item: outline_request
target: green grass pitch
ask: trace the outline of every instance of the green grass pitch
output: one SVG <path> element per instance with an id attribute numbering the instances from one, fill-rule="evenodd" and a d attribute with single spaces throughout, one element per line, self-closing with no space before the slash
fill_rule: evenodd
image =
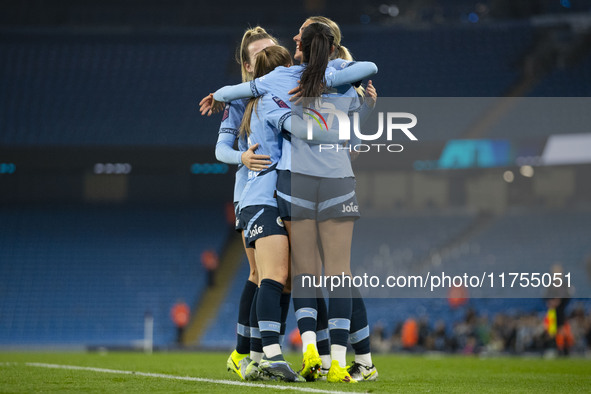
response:
<path id="1" fill-rule="evenodd" d="M 379 381 L 354 384 L 333 384 L 322 382 L 300 384 L 264 383 L 266 387 L 254 387 L 223 384 L 220 380 L 238 382 L 238 378 L 225 370 L 226 353 L 157 353 L 150 355 L 135 353 L 0 353 L 0 392 L 69 392 L 73 393 L 92 392 L 205 392 L 292 392 L 278 389 L 277 385 L 306 389 L 294 392 L 319 391 L 348 391 L 377 393 L 388 392 L 461 392 L 465 393 L 484 392 L 591 392 L 591 360 L 579 359 L 561 359 L 549 360 L 526 358 L 498 358 L 480 359 L 475 357 L 447 356 L 440 357 L 393 355 L 374 356 L 374 360 L 380 375 Z M 135 374 L 118 374 L 113 372 L 60 369 L 52 369 L 31 365 L 26 363 L 41 363 L 169 375 L 210 379 L 214 381 L 187 381 Z M 295 353 L 287 357 L 296 368 L 301 360 Z"/>

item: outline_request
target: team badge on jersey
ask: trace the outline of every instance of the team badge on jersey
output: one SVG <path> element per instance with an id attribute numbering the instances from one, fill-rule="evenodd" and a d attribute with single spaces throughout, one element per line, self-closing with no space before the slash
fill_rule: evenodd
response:
<path id="1" fill-rule="evenodd" d="M 223 121 L 225 121 L 229 116 L 229 111 L 230 105 L 228 102 L 225 106 L 223 115 L 222 120 Z"/>
<path id="2" fill-rule="evenodd" d="M 279 98 L 275 96 L 273 96 L 273 99 L 277 105 L 281 108 L 285 108 L 288 109 L 290 108 L 284 101 Z"/>

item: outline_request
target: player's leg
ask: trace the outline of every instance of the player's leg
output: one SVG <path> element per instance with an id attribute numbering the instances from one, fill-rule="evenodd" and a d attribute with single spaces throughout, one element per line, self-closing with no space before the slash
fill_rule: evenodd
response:
<path id="1" fill-rule="evenodd" d="M 321 181 L 318 209 L 318 228 L 323 254 L 325 275 L 330 278 L 338 278 L 339 285 L 331 279 L 329 291 L 329 305 L 328 312 L 331 349 L 331 367 L 327 377 L 328 381 L 356 382 L 351 377 L 346 368 L 346 352 L 351 320 L 352 309 L 350 256 L 354 222 L 359 216 L 358 207 L 355 195 L 355 178 L 325 179 Z"/>
<path id="2" fill-rule="evenodd" d="M 280 219 L 277 207 L 263 206 L 254 206 L 243 209 L 245 220 L 248 224 L 245 229 L 247 244 L 255 246 L 257 266 L 259 274 L 260 282 L 256 303 L 256 312 L 264 357 L 259 365 L 260 371 L 267 375 L 289 382 L 305 381 L 300 375 L 296 373 L 284 359 L 279 342 L 279 338 L 281 327 L 281 296 L 288 274 L 288 264 L 289 244 L 285 227 Z"/>
<path id="3" fill-rule="evenodd" d="M 277 235 L 272 235 L 257 240 L 257 258 L 265 273 L 260 286 L 257 303 L 257 315 L 263 348 L 264 358 L 260 365 L 261 369 L 266 373 L 285 381 L 296 382 L 305 380 L 289 367 L 289 365 L 285 360 L 279 342 L 279 338 L 281 326 L 281 296 L 288 273 L 287 267 L 289 246 L 287 236 Z"/>
<path id="4" fill-rule="evenodd" d="M 358 381 L 365 381 L 376 380 L 378 376 L 378 372 L 372 361 L 370 346 L 370 334 L 365 303 L 358 289 L 352 287 L 352 305 L 351 326 L 349 340 L 355 352 L 355 361 L 349 366 L 348 370 L 352 378 Z"/>
<path id="5" fill-rule="evenodd" d="M 317 308 L 318 312 L 317 319 L 316 336 L 318 353 L 321 359 L 322 366 L 320 371 L 319 378 L 322 380 L 326 380 L 327 375 L 331 365 L 330 346 L 330 342 L 328 326 L 328 310 L 324 296 L 319 292 L 317 299 Z"/>
<path id="6" fill-rule="evenodd" d="M 318 183 L 314 178 L 296 174 L 292 174 L 288 171 L 278 171 L 277 194 L 278 208 L 287 230 L 291 247 L 290 253 L 291 259 L 291 271 L 296 289 L 296 295 L 293 299 L 295 313 L 303 344 L 303 365 L 300 373 L 309 381 L 314 380 L 322 363 L 316 347 L 316 297 L 299 291 L 301 281 L 304 276 L 315 275 L 320 264 L 317 260 L 317 234 L 315 220 L 315 206 L 313 202 Z M 292 211 L 295 218 L 292 222 Z M 292 195 L 293 190 L 297 195 Z"/>
<path id="7" fill-rule="evenodd" d="M 342 220 L 330 219 L 319 223 L 319 232 L 324 253 L 325 275 L 330 278 L 336 277 L 341 282 L 338 286 L 335 281 L 330 283 L 335 285 L 328 289 L 329 299 L 328 317 L 329 321 L 329 331 L 331 347 L 331 367 L 327 377 L 328 381 L 354 382 L 346 369 L 346 353 L 352 308 L 351 290 L 348 284 L 343 283 L 342 279 L 350 276 L 350 247 L 353 230 L 353 220 L 347 219 Z"/>
<path id="8" fill-rule="evenodd" d="M 287 278 L 281 297 L 280 301 L 281 317 L 280 342 L 281 347 L 283 348 L 284 341 L 286 330 L 286 323 L 289 312 L 289 309 L 291 301 L 291 273 L 289 259 L 289 253 L 288 255 L 288 274 Z"/>
<path id="9" fill-rule="evenodd" d="M 317 347 L 317 309 L 316 288 L 303 288 L 302 281 L 307 277 L 318 277 L 320 263 L 317 245 L 317 226 L 313 219 L 291 221 L 289 228 L 292 245 L 292 266 L 297 294 L 294 298 L 294 308 L 302 342 L 303 360 L 301 374 L 309 381 L 315 380 L 318 376 L 322 362 Z"/>
<path id="10" fill-rule="evenodd" d="M 227 369 L 237 374 L 240 378 L 245 379 L 241 371 L 245 369 L 240 364 L 248 364 L 252 361 L 249 356 L 251 349 L 250 341 L 251 331 L 250 316 L 251 308 L 256 291 L 258 287 L 258 276 L 256 268 L 256 262 L 254 253 L 254 249 L 248 246 L 245 241 L 242 222 L 240 220 L 238 212 L 236 212 L 236 230 L 240 232 L 242 240 L 249 266 L 249 276 L 244 285 L 239 301 L 237 329 L 237 341 L 235 349 L 227 360 Z"/>
<path id="11" fill-rule="evenodd" d="M 327 380 L 327 375 L 331 365 L 330 346 L 330 339 L 328 325 L 328 308 L 322 288 L 318 288 L 316 294 L 318 315 L 316 331 L 317 335 L 317 346 L 320 357 L 322 361 L 322 366 L 319 375 L 319 379 L 325 381 Z M 319 241 L 319 258 L 322 262 L 322 255 L 321 244 Z M 322 270 L 320 267 L 319 271 L 319 275 L 322 275 Z"/>

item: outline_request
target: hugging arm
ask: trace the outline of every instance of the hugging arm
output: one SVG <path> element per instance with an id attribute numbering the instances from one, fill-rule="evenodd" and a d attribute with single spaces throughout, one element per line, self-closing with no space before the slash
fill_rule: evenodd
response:
<path id="1" fill-rule="evenodd" d="M 377 73 L 378 69 L 375 63 L 367 61 L 361 61 L 359 62 L 353 62 L 345 68 L 341 70 L 337 70 L 331 67 L 327 68 L 327 72 L 325 76 L 328 87 L 333 87 L 357 82 L 365 78 L 367 78 Z"/>
<path id="2" fill-rule="evenodd" d="M 215 151 L 216 159 L 221 162 L 232 165 L 242 164 L 241 158 L 242 152 L 234 149 L 233 147 L 236 136 L 231 133 L 219 133 L 217 141 Z"/>
<path id="3" fill-rule="evenodd" d="M 251 88 L 251 82 L 245 82 L 235 85 L 228 85 L 221 88 L 216 91 L 213 95 L 213 100 L 220 102 L 228 102 L 233 101 L 238 99 L 255 97 Z"/>

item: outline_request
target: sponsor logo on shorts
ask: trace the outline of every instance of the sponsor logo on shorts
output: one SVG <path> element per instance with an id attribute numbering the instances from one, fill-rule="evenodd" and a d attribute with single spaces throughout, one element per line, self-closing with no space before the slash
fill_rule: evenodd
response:
<path id="1" fill-rule="evenodd" d="M 282 219 L 280 219 L 282 218 L 278 216 L 276 221 L 277 223 L 277 225 L 281 226 L 279 227 L 284 227 L 284 224 Z"/>
<path id="2" fill-rule="evenodd" d="M 359 212 L 358 205 L 354 205 L 354 203 L 352 202 L 346 205 L 347 204 L 344 204 L 342 206 L 342 213 L 346 213 Z"/>
<path id="3" fill-rule="evenodd" d="M 254 237 L 263 233 L 263 229 L 264 225 L 258 226 L 255 224 L 248 234 L 250 238 Z"/>
<path id="4" fill-rule="evenodd" d="M 237 218 L 236 217 L 235 226 L 239 226 L 239 219 Z"/>

